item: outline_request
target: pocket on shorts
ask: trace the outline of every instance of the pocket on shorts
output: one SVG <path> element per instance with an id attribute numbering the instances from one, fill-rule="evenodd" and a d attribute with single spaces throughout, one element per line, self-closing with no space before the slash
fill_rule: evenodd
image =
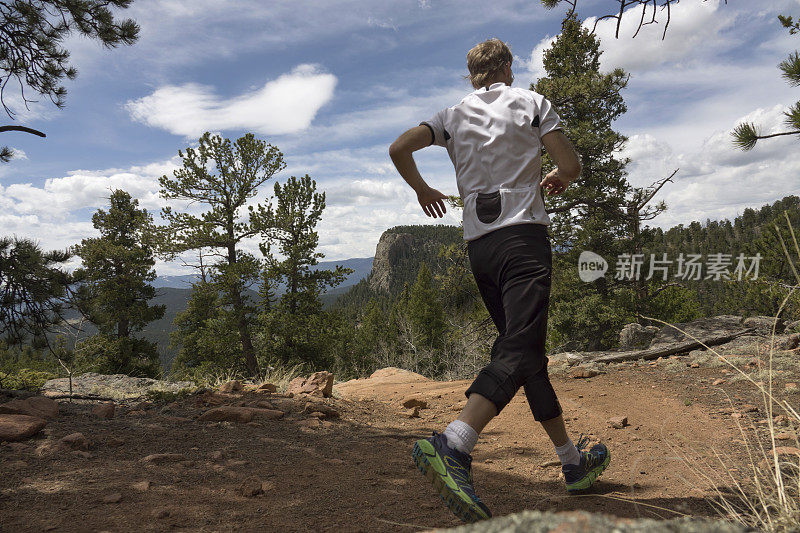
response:
<path id="1" fill-rule="evenodd" d="M 477 193 L 475 201 L 476 202 L 475 209 L 478 220 L 482 223 L 489 224 L 498 219 L 502 211 L 502 196 L 498 190 L 490 193 Z"/>

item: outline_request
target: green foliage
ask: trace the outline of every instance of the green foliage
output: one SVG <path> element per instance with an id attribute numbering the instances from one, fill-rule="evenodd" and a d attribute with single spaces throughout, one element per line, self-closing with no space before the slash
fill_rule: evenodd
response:
<path id="1" fill-rule="evenodd" d="M 146 340 L 133 337 L 120 337 L 100 333 L 78 342 L 75 348 L 74 372 L 95 372 L 103 374 L 123 374 L 134 376 L 158 378 L 162 372 L 156 344 Z"/>
<path id="2" fill-rule="evenodd" d="M 194 389 L 182 389 L 176 392 L 166 390 L 150 389 L 146 391 L 146 400 L 156 403 L 168 403 L 184 399 L 194 393 Z"/>
<path id="3" fill-rule="evenodd" d="M 800 32 L 800 19 L 796 22 L 794 21 L 792 16 L 778 15 L 778 18 L 781 23 L 783 27 L 789 29 L 790 34 L 793 35 Z"/>
<path id="4" fill-rule="evenodd" d="M 150 284 L 156 277 L 153 252 L 149 243 L 153 231 L 152 216 L 144 209 L 138 209 L 138 201 L 122 190 L 114 190 L 111 195 L 109 211 L 99 210 L 92 217 L 93 225 L 100 233 L 99 237 L 83 239 L 73 250 L 81 257 L 83 266 L 75 271 L 75 277 L 81 284 L 78 303 L 85 315 L 99 329 L 99 334 L 85 341 L 81 349 L 81 361 L 84 366 L 96 365 L 106 371 L 153 376 L 158 374 L 160 367 L 157 349 L 153 343 L 132 337 L 133 332 L 139 332 L 149 323 L 164 316 L 164 305 L 149 305 L 149 301 L 155 297 L 155 290 Z M 99 361 L 92 361 L 91 356 L 97 356 Z"/>
<path id="5" fill-rule="evenodd" d="M 422 347 L 435 347 L 440 346 L 443 340 L 446 325 L 445 314 L 438 291 L 433 285 L 430 269 L 426 263 L 422 263 L 415 283 L 411 288 L 407 302 L 401 302 L 406 304 L 406 311 L 414 336 L 418 338 Z"/>
<path id="6" fill-rule="evenodd" d="M 325 193 L 316 193 L 316 182 L 307 175 L 301 178 L 290 177 L 284 185 L 276 183 L 274 189 L 277 205 L 260 206 L 252 210 L 263 223 L 263 235 L 265 239 L 261 246 L 267 265 L 263 274 L 262 311 L 259 317 L 261 350 L 277 361 L 323 365 L 332 362 L 329 333 L 333 332 L 334 316 L 330 313 L 323 313 L 319 294 L 327 287 L 339 285 L 353 270 L 339 265 L 333 270 L 311 270 L 325 254 L 316 251 L 319 239 L 315 229 L 325 207 Z M 285 283 L 287 289 L 278 302 L 272 302 L 271 289 L 280 283 Z M 271 244 L 276 242 L 283 261 L 278 261 L 271 253 Z"/>
<path id="7" fill-rule="evenodd" d="M 277 182 L 274 188 L 277 206 L 259 206 L 259 217 L 263 220 L 264 235 L 268 240 L 261 244 L 262 253 L 267 257 L 267 266 L 264 278 L 269 287 L 284 281 L 288 289 L 280 300 L 279 309 L 291 315 L 317 314 L 321 309 L 320 294 L 326 287 L 339 285 L 354 270 L 339 265 L 333 270 L 311 270 L 325 254 L 316 251 L 319 239 L 315 229 L 325 207 L 325 193 L 316 193 L 316 181 L 306 175 L 298 180 L 292 175 L 283 186 Z M 271 242 L 277 242 L 283 261 L 278 261 L 270 254 Z"/>
<path id="8" fill-rule="evenodd" d="M 785 114 L 785 123 L 790 131 L 767 135 L 763 135 L 754 123 L 744 123 L 737 125 L 731 133 L 733 144 L 744 151 L 754 148 L 758 140 L 787 135 L 800 135 L 800 101 L 793 104 Z M 778 66 L 790 86 L 800 86 L 800 55 L 797 50 L 784 59 Z M 794 22 L 791 16 L 778 15 L 778 17 L 782 25 L 790 30 L 790 34 L 795 34 L 798 30 L 800 22 Z"/>
<path id="9" fill-rule="evenodd" d="M 202 281 L 193 285 L 193 289 L 186 309 L 176 315 L 170 336 L 172 346 L 179 349 L 171 369 L 172 373 L 183 376 L 191 375 L 194 370 L 201 368 L 201 373 L 216 372 L 233 369 L 241 370 L 244 363 L 241 352 L 241 344 L 238 337 L 235 316 L 230 310 L 224 308 L 216 285 Z"/>
<path id="10" fill-rule="evenodd" d="M 163 317 L 165 306 L 152 306 L 147 303 L 155 296 L 155 290 L 149 283 L 156 279 L 153 252 L 148 242 L 152 233 L 152 216 L 144 209 L 138 209 L 138 201 L 122 190 L 114 190 L 110 198 L 110 207 L 109 211 L 99 210 L 92 217 L 93 225 L 100 233 L 100 237 L 84 239 L 73 250 L 81 257 L 83 266 L 75 271 L 76 278 L 84 284 L 81 304 L 88 318 L 105 335 L 115 334 L 119 337 L 129 337 L 131 333 L 141 331 L 146 324 Z"/>
<path id="11" fill-rule="evenodd" d="M 0 388 L 19 390 L 23 390 L 38 391 L 46 381 L 59 377 L 52 372 L 23 368 L 10 372 L 0 371 Z"/>
<path id="12" fill-rule="evenodd" d="M 69 296 L 69 286 L 74 278 L 63 269 L 65 263 L 73 256 L 68 252 L 57 251 L 45 252 L 36 243 L 29 239 L 9 238 L 0 238 L 0 335 L 10 344 L 31 340 L 39 346 L 48 344 L 46 334 L 62 322 L 66 303 Z"/>
<path id="13" fill-rule="evenodd" d="M 8 100 L 5 91 L 9 82 L 14 80 L 20 89 L 23 105 L 37 101 L 29 97 L 26 87 L 49 99 L 59 108 L 63 107 L 67 91 L 61 83 L 65 79 L 75 79 L 77 70 L 68 63 L 70 52 L 61 46 L 66 38 L 76 34 L 100 41 L 107 48 L 135 43 L 140 29 L 132 19 L 116 20 L 111 9 L 126 9 L 133 0 L 15 0 L 0 3 L 0 101 L 9 117 L 13 118 L 15 112 L 5 104 Z M 7 161 L 14 155 L 8 147 L 1 147 L 0 160 Z M 21 130 L 31 133 L 40 134 L 32 130 Z"/>
<path id="14" fill-rule="evenodd" d="M 241 250 L 241 241 L 259 234 L 264 230 L 263 210 L 250 208 L 248 219 L 243 220 L 242 216 L 248 201 L 258 194 L 258 188 L 285 167 L 282 153 L 275 147 L 249 133 L 232 142 L 228 139 L 206 132 L 199 140 L 199 146 L 179 153 L 183 167 L 175 171 L 173 177 L 163 176 L 159 179 L 161 194 L 165 199 L 194 202 L 208 209 L 199 215 L 174 211 L 170 205 L 162 210 L 162 218 L 168 223 L 159 229 L 157 241 L 160 254 L 167 260 L 185 251 L 209 249 L 219 253 L 223 258 L 214 265 L 213 282 L 225 296 L 227 303 L 232 306 L 241 345 L 241 351 L 251 375 L 257 375 L 259 371 L 248 324 L 252 321 L 254 309 L 247 300 L 245 290 L 258 279 L 261 265 L 259 260 Z"/>

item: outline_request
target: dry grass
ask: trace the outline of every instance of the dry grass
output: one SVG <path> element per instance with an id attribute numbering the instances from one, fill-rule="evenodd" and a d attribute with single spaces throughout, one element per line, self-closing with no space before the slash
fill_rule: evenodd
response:
<path id="1" fill-rule="evenodd" d="M 777 399 L 774 381 L 777 374 L 788 368 L 797 369 L 797 358 L 795 352 L 775 353 L 775 326 L 773 326 L 766 365 L 751 374 L 742 369 L 729 357 L 724 356 L 712 348 L 704 345 L 722 365 L 730 367 L 738 380 L 747 381 L 761 393 L 766 417 L 766 428 L 757 428 L 754 424 L 746 427 L 737 421 L 748 460 L 744 465 L 731 463 L 731 459 L 715 449 L 715 461 L 712 465 L 702 460 L 688 458 L 684 450 L 665 441 L 671 448 L 711 490 L 714 495 L 710 500 L 724 518 L 736 522 L 768 532 L 784 533 L 800 531 L 800 413 L 785 400 Z M 780 316 L 793 293 L 800 287 L 800 275 L 782 237 L 781 244 L 797 281 L 783 302 L 776 316 Z M 786 218 L 797 256 L 800 260 L 800 248 L 787 214 Z M 778 427 L 776 421 L 777 414 L 789 423 L 784 427 Z M 776 437 L 779 433 L 788 434 L 790 446 L 782 444 L 787 441 Z M 653 318 L 650 319 L 672 327 L 686 335 L 692 336 L 675 326 Z"/>

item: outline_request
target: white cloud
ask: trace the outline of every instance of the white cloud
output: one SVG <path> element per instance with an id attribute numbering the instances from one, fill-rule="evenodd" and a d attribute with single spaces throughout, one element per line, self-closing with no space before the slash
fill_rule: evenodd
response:
<path id="1" fill-rule="evenodd" d="M 126 108 L 133 119 L 153 127 L 161 128 L 171 133 L 188 137 L 197 137 L 206 131 L 247 130 L 263 134 L 280 134 L 297 133 L 307 128 L 321 107 L 332 99 L 337 80 L 334 75 L 322 72 L 317 65 L 303 64 L 276 79 L 268 82 L 260 89 L 229 99 L 223 99 L 215 94 L 212 88 L 198 84 L 172 85 L 161 87 L 150 95 L 127 103 Z"/>
<path id="2" fill-rule="evenodd" d="M 704 222 L 707 218 L 714 220 L 725 218 L 732 219 L 748 207 L 757 208 L 798 191 L 797 178 L 800 173 L 800 151 L 796 150 L 797 138 L 783 137 L 759 141 L 752 151 L 741 151 L 732 144 L 731 128 L 710 134 L 694 151 L 677 152 L 670 144 L 651 135 L 635 135 L 630 137 L 629 142 L 621 155 L 631 157 L 632 161 L 628 168 L 630 182 L 636 186 L 644 186 L 681 168 L 672 183 L 667 183 L 655 199 L 666 201 L 668 210 L 652 221 L 653 225 L 665 228 L 697 220 Z M 768 109 L 757 109 L 734 122 L 755 121 L 763 125 L 765 131 L 779 130 L 785 108 L 781 105 Z"/>

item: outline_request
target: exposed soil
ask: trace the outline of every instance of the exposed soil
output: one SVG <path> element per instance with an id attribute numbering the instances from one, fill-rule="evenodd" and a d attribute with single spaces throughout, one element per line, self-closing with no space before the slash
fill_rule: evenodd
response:
<path id="1" fill-rule="evenodd" d="M 410 453 L 414 440 L 442 430 L 457 414 L 453 407 L 463 401 L 468 381 L 440 382 L 404 378 L 400 377 L 337 384 L 334 398 L 324 401 L 341 412 L 341 418 L 319 421 L 302 412 L 306 398 L 283 398 L 251 392 L 215 395 L 233 405 L 267 399 L 287 414 L 282 420 L 260 420 L 246 424 L 194 420 L 209 407 L 195 395 L 168 406 L 156 405 L 142 412 L 121 405 L 113 419 L 101 420 L 90 413 L 92 404 L 60 402 L 60 414 L 39 435 L 20 444 L 0 445 L 0 531 L 410 531 L 459 525 L 414 466 Z M 722 375 L 719 368 L 688 368 L 680 372 L 666 372 L 662 365 L 625 364 L 590 379 L 574 379 L 556 374 L 553 378 L 574 442 L 582 431 L 607 443 L 613 456 L 609 467 L 594 487 L 582 496 L 567 495 L 558 466 L 541 466 L 557 458 L 541 427 L 533 421 L 522 391 L 484 431 L 473 455 L 477 492 L 497 516 L 529 509 L 561 511 L 580 509 L 623 517 L 671 518 L 679 515 L 716 516 L 702 484 L 682 456 L 715 465 L 715 449 L 733 466 L 744 457 L 737 422 L 764 418 L 756 411 L 734 420 L 724 389 L 737 405 L 747 402 L 758 405 L 759 399 L 743 382 L 713 387 L 710 383 Z M 90 440 L 89 458 L 67 451 L 41 457 L 36 448 L 77 431 Z M 430 405 L 416 418 L 406 418 L 400 401 L 412 394 L 420 394 Z M 161 465 L 145 465 L 140 459 L 155 453 L 182 454 L 186 459 Z M 625 415 L 630 425 L 622 429 L 609 428 L 608 418 Z M 113 492 L 121 495 L 117 503 L 103 503 Z M 255 495 L 244 495 L 243 483 L 254 486 Z M 148 480 L 149 488 L 133 485 Z"/>

